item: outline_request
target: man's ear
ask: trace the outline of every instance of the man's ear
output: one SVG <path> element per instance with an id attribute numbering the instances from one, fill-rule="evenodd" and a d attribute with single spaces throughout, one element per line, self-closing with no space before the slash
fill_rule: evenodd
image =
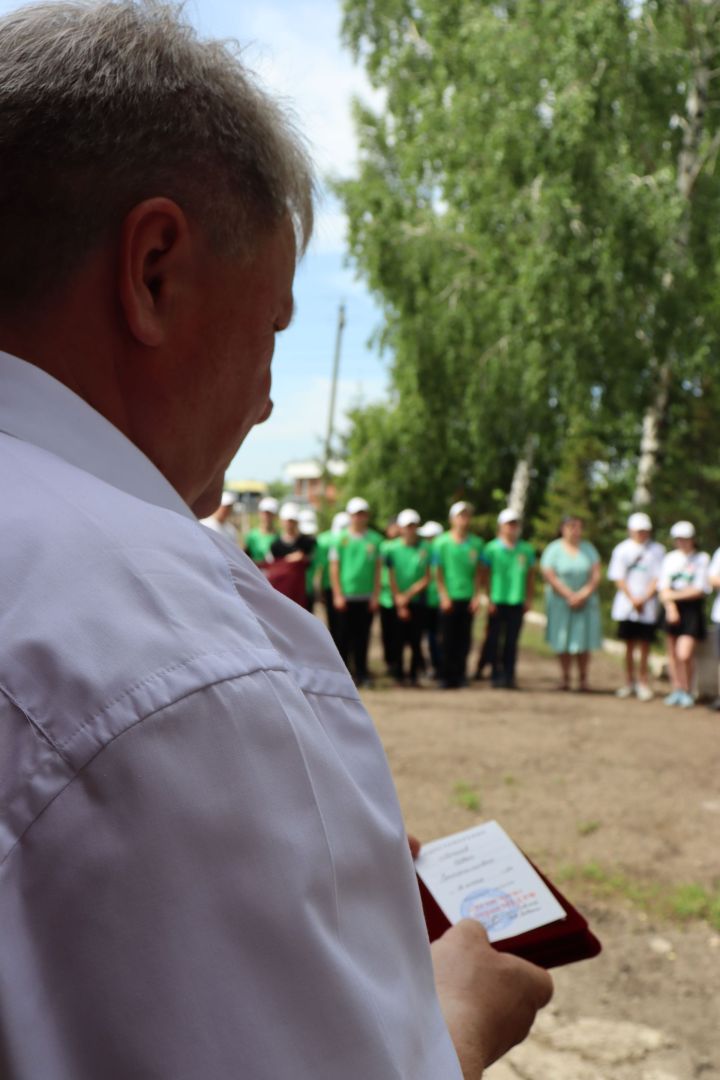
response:
<path id="1" fill-rule="evenodd" d="M 185 213 L 174 201 L 163 197 L 157 197 L 143 201 L 133 208 L 123 221 L 119 257 L 119 293 L 121 305 L 129 331 L 143 345 L 154 347 L 164 343 L 168 331 L 168 320 L 176 306 L 175 302 L 186 278 L 191 246 L 190 228 Z"/>

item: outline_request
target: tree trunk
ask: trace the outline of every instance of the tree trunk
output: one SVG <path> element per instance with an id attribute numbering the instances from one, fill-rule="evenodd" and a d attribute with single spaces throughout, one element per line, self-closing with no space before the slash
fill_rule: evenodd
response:
<path id="1" fill-rule="evenodd" d="M 536 435 L 529 435 L 526 441 L 521 455 L 516 464 L 508 498 L 508 507 L 517 513 L 519 517 L 523 518 L 531 481 L 531 472 L 537 445 L 537 439 Z"/>
<path id="2" fill-rule="evenodd" d="M 660 429 L 667 407 L 672 376 L 671 364 L 667 362 L 660 368 L 654 396 L 644 415 L 642 429 L 639 460 L 632 503 L 634 508 L 641 509 L 646 508 L 651 502 L 652 483 L 657 467 L 660 448 Z"/>

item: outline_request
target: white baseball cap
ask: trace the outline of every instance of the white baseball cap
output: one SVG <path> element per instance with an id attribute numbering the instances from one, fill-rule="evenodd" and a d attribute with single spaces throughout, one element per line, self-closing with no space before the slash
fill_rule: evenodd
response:
<path id="1" fill-rule="evenodd" d="M 691 539 L 695 537 L 696 533 L 694 525 L 690 522 L 685 520 L 682 520 L 677 522 L 671 527 L 670 534 L 673 539 L 680 538 L 687 539 Z"/>
<path id="2" fill-rule="evenodd" d="M 340 532 L 349 526 L 349 514 L 345 511 L 340 511 L 334 515 L 331 525 L 331 532 Z"/>
<path id="3" fill-rule="evenodd" d="M 273 514 L 277 514 L 279 505 L 278 500 L 271 496 L 266 496 L 261 499 L 258 505 L 258 510 L 262 512 L 268 512 Z"/>
<path id="4" fill-rule="evenodd" d="M 433 520 L 427 520 L 418 530 L 418 535 L 424 538 L 433 538 L 445 532 L 442 524 Z"/>
<path id="5" fill-rule="evenodd" d="M 651 519 L 645 512 L 635 512 L 630 515 L 627 522 L 627 529 L 634 531 L 651 531 L 653 527 Z"/>
<path id="6" fill-rule="evenodd" d="M 421 520 L 420 515 L 413 509 L 405 509 L 398 514 L 397 519 L 397 525 L 401 528 L 411 525 L 419 525 Z"/>
<path id="7" fill-rule="evenodd" d="M 221 501 L 221 505 L 225 507 L 234 505 L 237 500 L 237 496 L 235 493 L 228 491 L 223 491 Z"/>
<path id="8" fill-rule="evenodd" d="M 312 508 L 301 509 L 299 519 L 300 531 L 304 534 L 314 536 L 318 530 L 317 517 L 315 512 Z"/>
<path id="9" fill-rule="evenodd" d="M 501 525 L 509 523 L 515 523 L 520 521 L 520 517 L 517 512 L 510 508 L 505 508 L 498 516 L 498 524 Z"/>
<path id="10" fill-rule="evenodd" d="M 450 508 L 448 516 L 450 520 L 451 520 L 459 514 L 465 511 L 472 512 L 473 507 L 469 502 L 463 501 L 457 501 Z"/>
<path id="11" fill-rule="evenodd" d="M 300 508 L 296 503 L 288 502 L 282 505 L 279 512 L 279 518 L 283 521 L 292 520 L 297 522 L 300 518 Z"/>
<path id="12" fill-rule="evenodd" d="M 350 499 L 346 507 L 346 512 L 350 515 L 369 511 L 369 504 L 363 497 L 355 497 Z"/>

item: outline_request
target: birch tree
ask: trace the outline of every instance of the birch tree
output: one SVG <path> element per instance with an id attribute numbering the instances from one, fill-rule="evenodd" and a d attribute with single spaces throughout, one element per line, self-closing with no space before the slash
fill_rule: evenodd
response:
<path id="1" fill-rule="evenodd" d="M 459 493 L 486 503 L 498 493 L 535 511 L 576 416 L 602 442 L 613 469 L 625 468 L 629 502 L 636 472 L 635 501 L 648 499 L 671 402 L 696 387 L 698 374 L 718 347 L 718 182 L 714 174 L 716 115 L 712 92 L 718 19 L 715 0 L 586 1 L 580 6 L 560 0 L 516 0 L 500 4 L 469 0 L 344 0 L 346 40 L 387 98 L 383 112 L 355 109 L 362 154 L 357 176 L 338 185 L 350 219 L 350 256 L 384 307 L 381 341 L 391 357 L 392 401 L 376 437 L 393 440 L 399 472 L 394 487 L 404 491 L 402 472 L 420 483 L 427 502 Z M 362 483 L 367 452 L 350 469 L 356 483 Z"/>

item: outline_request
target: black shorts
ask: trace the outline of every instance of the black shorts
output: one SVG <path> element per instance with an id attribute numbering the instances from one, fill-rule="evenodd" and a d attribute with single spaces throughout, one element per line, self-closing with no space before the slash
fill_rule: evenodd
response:
<path id="1" fill-rule="evenodd" d="M 637 621 L 625 620 L 618 622 L 618 638 L 622 641 L 637 641 L 653 643 L 656 639 L 656 625 Z"/>
<path id="2" fill-rule="evenodd" d="M 706 635 L 704 604 L 704 599 L 676 601 L 680 618 L 679 622 L 672 624 L 665 620 L 665 631 L 673 637 L 688 636 L 698 640 L 704 640 Z"/>

